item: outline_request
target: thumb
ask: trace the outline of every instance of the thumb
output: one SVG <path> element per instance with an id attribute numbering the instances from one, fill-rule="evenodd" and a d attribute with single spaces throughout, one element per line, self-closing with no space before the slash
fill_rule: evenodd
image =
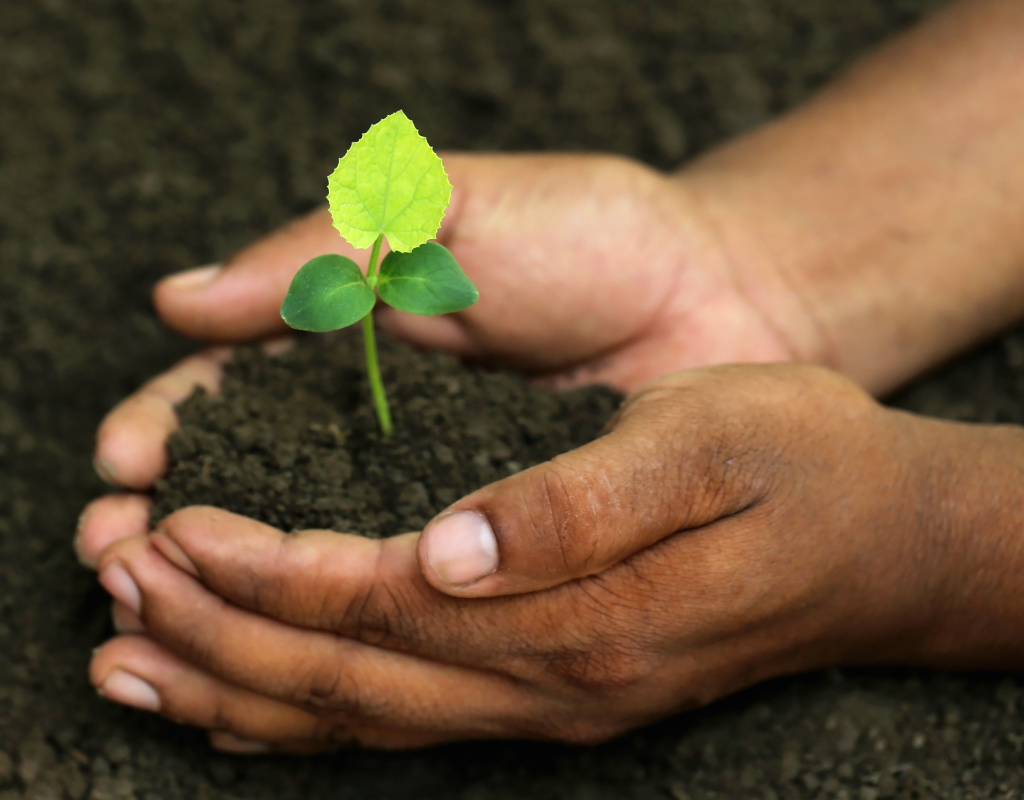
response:
<path id="1" fill-rule="evenodd" d="M 154 303 L 158 312 L 167 324 L 184 335 L 207 341 L 238 342 L 262 338 L 281 333 L 286 327 L 280 316 L 280 305 L 295 274 L 302 265 L 315 256 L 336 251 L 354 258 L 354 254 L 333 229 L 328 211 L 320 208 L 237 253 L 224 264 L 194 269 L 172 275 L 161 281 L 154 290 Z"/>
<path id="2" fill-rule="evenodd" d="M 453 505 L 425 527 L 417 550 L 422 573 L 433 587 L 448 594 L 465 597 L 486 597 L 535 591 L 601 572 L 633 554 L 677 532 L 703 526 L 747 508 L 757 500 L 758 481 L 737 479 L 743 454 L 732 452 L 730 426 L 706 402 L 702 406 L 692 392 L 660 389 L 656 386 L 627 402 L 607 435 L 578 449 L 480 489 Z"/>

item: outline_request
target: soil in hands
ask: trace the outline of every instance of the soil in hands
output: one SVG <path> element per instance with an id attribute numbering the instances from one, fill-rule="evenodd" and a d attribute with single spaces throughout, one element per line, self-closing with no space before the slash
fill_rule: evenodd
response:
<path id="1" fill-rule="evenodd" d="M 198 392 L 178 409 L 182 425 L 169 444 L 171 468 L 155 491 L 154 520 L 186 505 L 208 504 L 246 515 L 287 531 L 317 528 L 384 537 L 420 529 L 438 512 L 475 489 L 596 439 L 616 409 L 621 397 L 603 386 L 556 394 L 531 384 L 515 374 L 468 369 L 443 353 L 421 353 L 381 336 L 381 367 L 396 428 L 391 439 L 381 437 L 364 372 L 361 333 L 353 328 L 328 336 L 302 337 L 297 348 L 271 358 L 255 347 L 240 350 L 227 368 L 220 394 Z"/>

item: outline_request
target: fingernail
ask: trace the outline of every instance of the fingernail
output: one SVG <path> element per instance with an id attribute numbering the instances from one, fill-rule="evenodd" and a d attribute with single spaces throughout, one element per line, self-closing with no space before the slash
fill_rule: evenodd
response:
<path id="1" fill-rule="evenodd" d="M 214 748 L 225 752 L 237 754 L 261 754 L 270 752 L 271 748 L 268 743 L 240 738 L 224 731 L 212 731 L 209 735 L 209 741 Z"/>
<path id="2" fill-rule="evenodd" d="M 76 557 L 80 564 L 84 567 L 91 570 L 95 570 L 96 566 L 95 560 L 85 551 L 83 543 L 80 536 L 76 534 L 73 541 L 73 546 Z"/>
<path id="3" fill-rule="evenodd" d="M 98 693 L 106 699 L 146 711 L 156 712 L 160 710 L 161 703 L 159 695 L 155 689 L 148 683 L 136 676 L 116 668 L 98 689 Z"/>
<path id="4" fill-rule="evenodd" d="M 76 557 L 80 564 L 88 569 L 94 570 L 96 566 L 95 560 L 85 552 L 81 536 L 81 532 L 85 525 L 88 514 L 88 508 L 79 516 L 73 541 L 73 547 Z"/>
<path id="5" fill-rule="evenodd" d="M 483 515 L 469 511 L 460 511 L 442 517 L 430 525 L 426 535 L 425 557 L 432 569 L 443 582 L 453 586 L 463 586 L 474 582 L 496 571 L 498 564 L 498 555 L 496 539 L 490 526 Z"/>
<path id="6" fill-rule="evenodd" d="M 176 289 L 189 290 L 198 289 L 208 285 L 214 281 L 223 269 L 220 263 L 187 270 L 173 274 L 165 279 L 164 283 Z"/>
<path id="7" fill-rule="evenodd" d="M 95 456 L 93 463 L 94 469 L 96 473 L 102 481 L 111 486 L 117 486 L 117 481 L 116 472 L 108 461 L 100 456 Z"/>
<path id="8" fill-rule="evenodd" d="M 114 598 L 126 606 L 137 616 L 141 616 L 141 595 L 137 585 L 134 580 L 124 567 L 119 564 L 115 563 L 103 569 L 99 576 L 99 582 Z"/>

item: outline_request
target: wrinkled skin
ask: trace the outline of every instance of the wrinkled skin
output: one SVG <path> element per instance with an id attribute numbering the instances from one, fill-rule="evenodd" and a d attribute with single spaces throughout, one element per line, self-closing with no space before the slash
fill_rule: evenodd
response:
<path id="1" fill-rule="evenodd" d="M 445 318 L 422 318 L 385 311 L 378 320 L 393 332 L 423 346 L 439 346 L 479 360 L 516 365 L 562 386 L 597 378 L 628 390 L 667 370 L 718 360 L 777 360 L 794 356 L 767 311 L 749 298 L 766 299 L 767 291 L 756 291 L 757 273 L 753 268 L 738 276 L 684 188 L 673 179 L 626 160 L 601 157 L 446 157 L 445 161 L 457 190 L 441 236 L 480 288 L 483 300 L 465 312 Z M 317 212 L 235 256 L 225 268 L 167 280 L 155 290 L 158 311 L 172 326 L 197 337 L 232 342 L 281 333 L 278 305 L 297 263 L 331 249 L 346 252 L 324 212 Z M 96 460 L 99 471 L 115 485 L 146 490 L 166 470 L 165 439 L 178 426 L 174 406 L 198 384 L 214 392 L 231 348 L 221 347 L 195 355 L 152 381 L 113 410 L 99 431 Z M 149 501 L 139 493 L 97 499 L 84 513 L 75 545 L 83 562 L 94 567 L 101 556 L 147 533 Z M 151 658 L 153 667 L 192 669 L 150 640 L 132 637 L 115 641 L 101 653 Z M 137 630 L 141 624 L 127 604 L 115 603 L 114 616 L 121 630 Z M 267 724 L 258 732 L 247 725 L 218 726 L 280 741 Z M 384 739 L 367 739 L 390 747 L 405 744 L 399 724 Z M 469 719 L 462 734 L 421 734 L 423 741 L 480 733 Z M 186 511 L 168 521 L 169 530 L 199 511 Z M 407 537 L 400 552 L 414 558 L 415 547 Z M 195 683 L 209 689 L 224 685 L 209 677 Z M 623 270 L 624 244 L 629 244 L 630 268 Z M 189 714 L 177 709 L 175 717 L 189 720 Z M 223 733 L 214 741 L 228 748 Z"/>
<path id="2" fill-rule="evenodd" d="M 584 577 L 530 594 L 473 601 L 445 596 L 425 582 L 417 558 L 418 533 L 381 541 L 314 531 L 293 536 L 217 509 L 197 507 L 174 513 L 152 535 L 140 526 L 96 554 L 101 581 L 116 598 L 123 635 L 101 648 L 91 665 L 94 683 L 115 698 L 218 732 L 213 740 L 227 749 L 307 751 L 346 742 L 404 748 L 469 737 L 526 737 L 592 743 L 682 709 L 701 705 L 774 675 L 856 660 L 869 647 L 873 661 L 906 658 L 907 632 L 922 627 L 932 609 L 934 586 L 904 558 L 908 548 L 942 561 L 926 520 L 899 499 L 924 489 L 933 423 L 884 409 L 850 382 L 817 367 L 713 367 L 664 378 L 633 396 L 609 435 L 583 448 L 505 480 L 501 496 L 515 496 L 517 486 L 556 486 L 547 505 L 506 507 L 520 531 L 544 517 L 543 531 L 562 530 L 563 561 Z M 593 509 L 614 509 L 609 520 L 633 519 L 635 536 L 624 540 Z M 141 677 L 155 693 L 124 695 L 115 674 Z"/>

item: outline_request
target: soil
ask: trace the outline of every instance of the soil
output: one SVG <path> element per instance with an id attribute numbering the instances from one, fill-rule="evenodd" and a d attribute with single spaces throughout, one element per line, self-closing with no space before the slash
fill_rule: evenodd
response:
<path id="1" fill-rule="evenodd" d="M 533 386 L 515 374 L 468 369 L 442 353 L 421 353 L 379 335 L 380 366 L 396 431 L 389 439 L 381 435 L 365 375 L 361 334 L 356 326 L 332 336 L 305 337 L 286 354 L 271 358 L 255 346 L 239 352 L 228 366 L 220 392 L 211 397 L 200 391 L 178 409 L 182 427 L 169 441 L 171 468 L 155 489 L 153 512 L 154 523 L 175 509 L 194 504 L 215 505 L 286 530 L 327 529 L 378 537 L 419 530 L 441 510 L 473 490 L 596 439 L 622 399 L 615 392 L 599 386 L 558 394 Z"/>
<path id="2" fill-rule="evenodd" d="M 432 142 L 443 149 L 600 150 L 622 153 L 665 168 L 800 101 L 857 54 L 911 23 L 940 0 L 653 0 L 641 3 L 468 0 L 431 4 L 345 0 L 14 0 L 0 4 L 0 462 L 0 799 L 365 798 L 744 798 L 1021 797 L 1022 681 L 1019 676 L 846 669 L 782 680 L 590 750 L 514 743 L 466 744 L 406 755 L 357 752 L 307 759 L 212 756 L 201 734 L 98 700 L 85 679 L 90 650 L 110 634 L 107 598 L 75 560 L 68 545 L 80 508 L 103 487 L 90 470 L 93 430 L 113 402 L 192 347 L 162 330 L 149 308 L 148 287 L 167 271 L 221 259 L 240 245 L 321 202 L 323 180 L 343 146 L 393 108 L 403 107 Z M 1015 330 L 909 388 L 892 401 L 922 413 L 982 421 L 1024 422 L 1024 332 Z"/>

